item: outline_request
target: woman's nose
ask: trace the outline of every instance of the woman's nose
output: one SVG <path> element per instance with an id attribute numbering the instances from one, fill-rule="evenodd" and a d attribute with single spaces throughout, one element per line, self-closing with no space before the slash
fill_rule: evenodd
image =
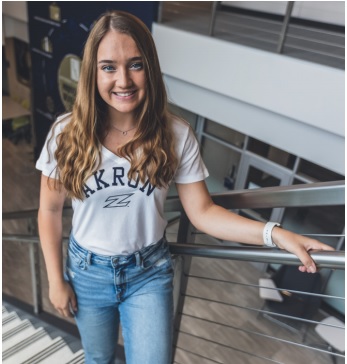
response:
<path id="1" fill-rule="evenodd" d="M 117 73 L 116 86 L 123 88 L 129 87 L 132 83 L 131 78 L 127 69 L 125 69 L 119 68 Z"/>

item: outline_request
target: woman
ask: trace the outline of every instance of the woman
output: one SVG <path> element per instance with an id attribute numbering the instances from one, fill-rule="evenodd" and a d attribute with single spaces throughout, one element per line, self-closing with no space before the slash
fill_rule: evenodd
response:
<path id="1" fill-rule="evenodd" d="M 180 199 L 189 218 L 196 228 L 220 239 L 260 245 L 278 246 L 297 255 L 302 262 L 301 271 L 315 273 L 316 266 L 307 252 L 312 249 L 332 249 L 318 241 L 300 236 L 280 228 L 274 223 L 263 224 L 236 215 L 214 204 L 209 195 L 204 181 L 208 173 L 200 157 L 198 144 L 189 125 L 168 113 L 166 95 L 154 42 L 146 26 L 137 18 L 127 13 L 115 11 L 103 15 L 94 26 L 86 43 L 76 98 L 72 113 L 63 116 L 54 124 L 37 164 L 42 173 L 39 219 L 39 232 L 48 274 L 50 300 L 59 313 L 66 317 L 74 315 L 81 335 L 87 363 L 113 363 L 114 349 L 117 338 L 117 323 L 121 321 L 127 364 L 165 364 L 171 362 L 172 317 L 173 313 L 172 290 L 173 271 L 165 235 L 166 222 L 163 216 L 163 207 L 169 184 L 175 181 Z M 71 197 L 74 211 L 65 278 L 62 265 L 62 210 L 66 197 Z"/>

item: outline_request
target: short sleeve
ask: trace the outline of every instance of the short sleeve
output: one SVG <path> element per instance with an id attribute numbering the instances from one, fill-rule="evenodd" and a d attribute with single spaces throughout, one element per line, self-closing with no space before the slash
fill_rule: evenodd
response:
<path id="1" fill-rule="evenodd" d="M 174 179 L 175 183 L 181 183 L 183 184 L 196 182 L 201 181 L 208 177 L 209 173 L 201 157 L 199 144 L 197 140 L 191 127 L 188 124 L 186 131 L 186 137 L 178 143 L 182 143 L 180 150 L 180 161 Z"/>
<path id="2" fill-rule="evenodd" d="M 36 163 L 36 169 L 40 170 L 44 176 L 53 178 L 57 178 L 56 167 L 57 169 L 57 163 L 54 157 L 55 152 L 57 148 L 57 137 L 61 132 L 63 128 L 66 124 L 65 119 L 62 123 L 60 117 L 50 130 L 47 136 L 46 140 L 39 157 Z"/>

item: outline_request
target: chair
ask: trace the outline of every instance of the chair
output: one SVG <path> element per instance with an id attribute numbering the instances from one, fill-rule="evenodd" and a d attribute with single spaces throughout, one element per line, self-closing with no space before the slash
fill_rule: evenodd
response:
<path id="1" fill-rule="evenodd" d="M 345 332 L 344 327 L 345 327 L 344 323 L 335 317 L 329 316 L 321 321 L 315 328 L 316 333 L 328 344 L 328 350 L 334 353 L 336 351 L 344 353 L 345 351 Z M 336 358 L 333 354 L 332 357 L 333 363 L 336 363 Z M 326 325 L 333 325 L 339 327 L 328 326 Z"/>
<path id="2" fill-rule="evenodd" d="M 321 302 L 321 297 L 308 294 L 301 294 L 300 292 L 320 294 L 322 290 L 322 281 L 320 273 L 310 274 L 300 272 L 296 266 L 290 266 L 282 265 L 274 274 L 271 278 L 275 287 L 279 288 L 276 300 L 268 296 L 264 296 L 264 289 L 260 294 L 265 300 L 264 308 L 270 313 L 263 313 L 266 318 L 296 333 L 300 331 L 304 325 L 306 320 L 311 319 L 318 309 Z"/>

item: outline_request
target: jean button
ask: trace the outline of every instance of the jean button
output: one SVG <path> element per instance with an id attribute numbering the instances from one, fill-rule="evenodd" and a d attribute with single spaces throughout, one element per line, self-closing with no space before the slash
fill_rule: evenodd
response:
<path id="1" fill-rule="evenodd" d="M 119 258 L 113 258 L 112 261 L 114 265 L 115 263 L 115 266 L 118 262 Z"/>

